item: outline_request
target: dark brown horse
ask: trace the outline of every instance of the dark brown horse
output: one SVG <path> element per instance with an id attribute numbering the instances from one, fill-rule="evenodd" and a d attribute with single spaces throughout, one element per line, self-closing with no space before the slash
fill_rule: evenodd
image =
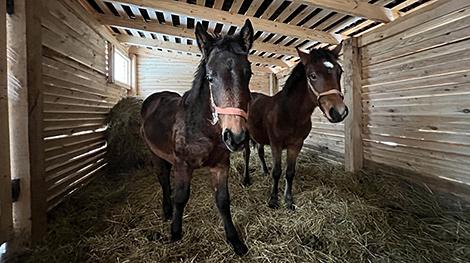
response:
<path id="1" fill-rule="evenodd" d="M 292 183 L 295 175 L 296 161 L 304 141 L 310 132 L 312 126 L 311 116 L 315 108 L 319 107 L 329 121 L 334 123 L 342 121 L 348 115 L 348 109 L 343 101 L 340 82 L 342 68 L 337 62 L 341 44 L 333 51 L 325 49 L 313 49 L 309 55 L 297 49 L 301 62 L 293 70 L 282 90 L 272 97 L 257 93 L 252 93 L 252 100 L 250 104 L 250 115 L 248 121 L 248 127 L 251 139 L 257 144 L 258 152 L 264 174 L 268 173 L 264 155 L 264 145 L 271 145 L 274 166 L 272 171 L 273 185 L 269 206 L 273 208 L 278 208 L 278 183 L 282 172 L 281 167 L 281 157 L 283 149 L 287 149 L 287 162 L 286 177 L 285 200 L 287 208 L 293 210 Z M 249 161 L 250 149 L 247 144 L 245 148 L 245 173 L 244 182 L 246 186 L 250 183 L 249 170 Z"/>
<path id="2" fill-rule="evenodd" d="M 246 120 L 250 99 L 249 82 L 252 74 L 248 56 L 253 40 L 253 27 L 248 19 L 238 35 L 221 37 L 209 35 L 198 22 L 196 29 L 196 39 L 202 55 L 191 89 L 182 96 L 172 92 L 162 92 L 153 94 L 144 101 L 141 112 L 143 120 L 142 134 L 148 146 L 155 155 L 155 162 L 160 164 L 161 172 L 157 175 L 163 191 L 163 210 L 166 220 L 172 218 L 171 235 L 173 241 L 181 239 L 183 210 L 189 198 L 191 177 L 194 169 L 201 167 L 208 167 L 212 175 L 212 181 L 216 203 L 223 221 L 227 239 L 239 256 L 249 251 L 236 230 L 231 217 L 228 184 L 229 162 L 230 152 L 243 149 L 247 134 Z M 171 198 L 170 173 L 173 168 L 174 186 L 173 206 Z"/>

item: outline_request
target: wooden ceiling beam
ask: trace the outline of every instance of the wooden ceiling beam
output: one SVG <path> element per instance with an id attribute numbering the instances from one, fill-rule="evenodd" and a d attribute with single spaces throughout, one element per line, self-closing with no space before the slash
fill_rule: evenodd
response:
<path id="1" fill-rule="evenodd" d="M 198 54 L 200 54 L 200 50 L 197 46 L 175 43 L 153 39 L 132 36 L 126 35 L 118 35 L 117 38 L 119 42 L 127 44 L 136 46 L 151 47 L 167 49 Z M 282 68 L 289 67 L 282 60 L 251 55 L 248 59 L 253 63 L 259 63 L 261 64 L 278 66 Z"/>
<path id="2" fill-rule="evenodd" d="M 151 32 L 156 33 L 167 35 L 180 37 L 193 39 L 193 41 L 195 37 L 194 30 L 181 27 L 177 27 L 169 25 L 161 24 L 157 22 L 145 22 L 141 20 L 135 20 L 113 16 L 100 14 L 95 13 L 94 16 L 102 25 L 120 27 L 118 28 L 132 29 Z M 260 41 L 254 41 L 253 45 L 253 49 L 270 53 L 272 53 L 293 56 L 298 57 L 297 53 L 294 47 L 287 47 L 264 42 Z"/>
<path id="3" fill-rule="evenodd" d="M 251 21 L 255 30 L 279 34 L 291 37 L 317 41 L 332 44 L 337 44 L 344 38 L 340 35 L 293 25 L 286 24 L 250 16 L 241 15 L 237 13 L 220 10 L 171 0 L 160 0 L 156 1 L 150 0 L 119 0 L 114 2 L 135 5 L 141 8 L 150 8 L 169 13 L 188 16 L 229 25 L 242 26 L 248 17 Z"/>
<path id="4" fill-rule="evenodd" d="M 335 11 L 341 13 L 366 18 L 371 20 L 380 22 L 387 23 L 392 21 L 399 16 L 398 12 L 390 9 L 360 1 L 354 0 L 295 0 L 295 1 L 314 6 L 326 9 Z"/>

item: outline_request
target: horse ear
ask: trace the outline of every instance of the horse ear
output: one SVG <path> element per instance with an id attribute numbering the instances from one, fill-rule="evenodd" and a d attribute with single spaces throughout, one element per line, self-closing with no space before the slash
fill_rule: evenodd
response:
<path id="1" fill-rule="evenodd" d="M 253 40 L 254 30 L 250 20 L 248 18 L 245 22 L 244 26 L 241 29 L 239 34 L 242 46 L 245 50 L 247 53 L 251 49 L 253 42 Z"/>
<path id="2" fill-rule="evenodd" d="M 309 54 L 304 52 L 297 48 L 296 49 L 296 50 L 300 58 L 301 62 L 305 65 L 307 65 L 310 61 L 310 56 Z"/>
<path id="3" fill-rule="evenodd" d="M 339 57 L 339 53 L 341 52 L 343 44 L 343 42 L 342 42 L 336 46 L 332 51 L 333 54 L 337 57 Z"/>
<path id="4" fill-rule="evenodd" d="M 212 46 L 214 39 L 210 34 L 208 34 L 206 30 L 205 30 L 200 22 L 198 22 L 196 26 L 195 33 L 197 43 L 199 48 L 203 55 L 204 56 L 205 56 L 209 53 L 210 49 Z"/>

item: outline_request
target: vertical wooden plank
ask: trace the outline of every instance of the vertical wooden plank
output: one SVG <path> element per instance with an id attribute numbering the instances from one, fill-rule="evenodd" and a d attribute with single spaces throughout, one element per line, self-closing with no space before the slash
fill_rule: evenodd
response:
<path id="1" fill-rule="evenodd" d="M 6 6 L 3 2 L 0 6 L 0 124 L 0 202 L 0 245 L 9 239 L 12 228 L 12 213 L 11 190 L 10 157 L 9 137 L 8 104 L 7 73 L 7 69 L 6 40 L 7 36 L 6 29 Z"/>
<path id="2" fill-rule="evenodd" d="M 32 1 L 26 0 L 25 5 L 26 35 L 26 52 L 28 96 L 28 103 L 29 121 L 28 125 L 29 137 L 30 166 L 31 186 L 31 240 L 34 244 L 39 241 L 44 237 L 47 227 L 47 214 L 46 189 L 44 179 L 45 168 L 44 165 L 44 143 L 42 131 L 43 131 L 43 107 L 42 56 L 42 28 L 41 18 L 43 14 L 43 0 L 36 0 Z"/>
<path id="3" fill-rule="evenodd" d="M 107 54 L 108 76 L 108 83 L 114 83 L 113 69 L 114 65 L 114 45 L 110 42 L 108 40 L 107 45 Z"/>
<path id="4" fill-rule="evenodd" d="M 272 73 L 270 73 L 269 76 L 269 90 L 271 97 L 279 91 L 279 85 L 278 80 L 276 74 Z"/>
<path id="5" fill-rule="evenodd" d="M 345 120 L 344 124 L 345 142 L 345 167 L 346 171 L 355 172 L 359 171 L 363 166 L 362 132 L 362 115 L 361 92 L 361 58 L 358 46 L 358 38 L 350 38 L 345 41 L 343 51 L 344 61 L 343 65 L 344 73 L 343 85 L 345 98 L 345 102 L 349 109 L 349 115 Z"/>
<path id="6" fill-rule="evenodd" d="M 135 54 L 129 54 L 129 55 L 131 62 L 131 86 L 130 95 L 134 96 L 138 96 L 139 94 L 137 78 L 137 55 Z"/>
<path id="7" fill-rule="evenodd" d="M 46 230 L 46 190 L 44 186 L 44 150 L 42 134 L 42 114 L 43 110 L 42 87 L 42 43 L 41 32 L 42 0 L 31 1 L 27 0 L 15 0 L 15 13 L 8 17 L 8 71 L 8 83 L 10 94 L 14 94 L 10 99 L 10 116 L 12 175 L 15 179 L 20 179 L 21 189 L 19 200 L 13 204 L 13 217 L 14 237 L 8 249 L 16 250 L 21 249 L 42 238 Z"/>

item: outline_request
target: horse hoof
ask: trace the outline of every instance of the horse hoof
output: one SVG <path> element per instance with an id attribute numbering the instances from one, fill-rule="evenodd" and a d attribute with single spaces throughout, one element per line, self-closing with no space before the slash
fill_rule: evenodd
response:
<path id="1" fill-rule="evenodd" d="M 171 242 L 176 242 L 182 239 L 182 234 L 181 232 L 179 233 L 172 233 L 171 236 Z"/>
<path id="2" fill-rule="evenodd" d="M 243 184 L 243 186 L 247 187 L 251 186 L 252 183 L 250 179 L 244 179 Z"/>
<path id="3" fill-rule="evenodd" d="M 286 205 L 287 209 L 291 211 L 295 211 L 295 205 L 294 207 L 293 203 L 287 203 Z"/>
<path id="4" fill-rule="evenodd" d="M 171 221 L 172 219 L 172 213 L 171 209 L 170 211 L 168 210 L 164 210 L 164 220 L 167 221 Z"/>
<path id="5" fill-rule="evenodd" d="M 269 204 L 268 202 L 268 207 L 272 208 L 273 209 L 277 209 L 279 208 L 279 204 L 278 200 L 274 199 L 270 199 Z"/>
<path id="6" fill-rule="evenodd" d="M 242 256 L 246 254 L 247 254 L 248 250 L 248 247 L 242 242 L 238 242 L 237 244 L 233 244 L 233 248 L 235 253 L 240 256 Z"/>

